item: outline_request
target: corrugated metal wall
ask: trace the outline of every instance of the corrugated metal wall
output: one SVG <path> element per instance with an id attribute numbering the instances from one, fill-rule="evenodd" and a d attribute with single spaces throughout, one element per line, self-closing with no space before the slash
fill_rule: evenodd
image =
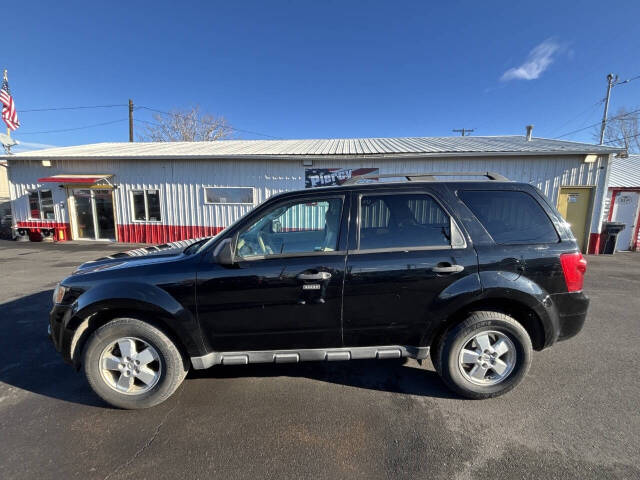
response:
<path id="1" fill-rule="evenodd" d="M 9 198 L 9 191 L 7 173 L 7 165 L 5 161 L 0 161 L 0 199 L 5 198 Z"/>
<path id="2" fill-rule="evenodd" d="M 54 161 L 52 167 L 43 167 L 39 161 L 11 161 L 9 175 L 16 222 L 29 220 L 27 191 L 38 187 L 37 178 L 63 173 L 114 174 L 113 183 L 118 186 L 114 195 L 117 224 L 137 228 L 149 226 L 177 226 L 184 227 L 179 235 L 191 235 L 200 230 L 194 229 L 191 234 L 188 227 L 202 226 L 213 227 L 226 227 L 253 207 L 249 205 L 213 205 L 204 203 L 204 186 L 255 186 L 254 200 L 256 205 L 273 195 L 283 191 L 304 188 L 305 168 L 300 160 L 208 160 L 120 161 L 92 160 Z M 599 232 L 604 196 L 603 184 L 607 165 L 607 157 L 603 156 L 593 163 L 584 163 L 584 155 L 567 156 L 463 157 L 459 158 L 399 159 L 361 158 L 345 161 L 327 159 L 313 160 L 313 168 L 379 168 L 380 173 L 402 173 L 440 171 L 490 171 L 499 173 L 515 181 L 528 182 L 540 188 L 555 206 L 560 186 L 592 185 L 597 187 L 590 232 Z M 137 222 L 132 219 L 130 192 L 137 189 L 155 189 L 160 190 L 162 222 Z M 55 184 L 45 184 L 52 188 L 57 222 L 69 223 L 66 192 Z"/>

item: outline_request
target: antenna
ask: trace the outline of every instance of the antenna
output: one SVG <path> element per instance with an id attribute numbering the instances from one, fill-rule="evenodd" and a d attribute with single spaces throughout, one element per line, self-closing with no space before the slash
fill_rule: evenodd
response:
<path id="1" fill-rule="evenodd" d="M 465 136 L 466 133 L 474 132 L 476 130 L 474 129 L 469 129 L 464 128 L 460 129 L 453 129 L 452 131 L 456 133 L 461 133 L 461 136 Z"/>

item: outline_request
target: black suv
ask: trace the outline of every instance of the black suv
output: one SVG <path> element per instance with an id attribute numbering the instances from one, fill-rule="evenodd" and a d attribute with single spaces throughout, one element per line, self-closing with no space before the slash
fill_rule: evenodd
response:
<path id="1" fill-rule="evenodd" d="M 429 356 L 446 385 L 463 396 L 476 399 L 496 396 L 511 390 L 523 379 L 530 365 L 532 349 L 540 350 L 578 333 L 585 320 L 589 300 L 582 290 L 586 263 L 566 222 L 540 191 L 530 185 L 505 181 L 495 174 L 485 174 L 490 181 L 434 181 L 434 176 L 406 175 L 408 181 L 390 182 L 380 174 L 377 182 L 311 189 L 274 196 L 215 237 L 177 248 L 150 247 L 84 264 L 56 287 L 50 319 L 50 337 L 65 360 L 84 370 L 90 385 L 103 400 L 122 408 L 145 408 L 162 402 L 176 390 L 190 368 L 203 369 L 217 365 L 411 357 L 421 360 Z"/>

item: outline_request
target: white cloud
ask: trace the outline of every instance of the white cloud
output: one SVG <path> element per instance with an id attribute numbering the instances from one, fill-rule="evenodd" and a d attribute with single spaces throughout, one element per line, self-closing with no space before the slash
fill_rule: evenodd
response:
<path id="1" fill-rule="evenodd" d="M 555 55 L 561 51 L 561 45 L 553 39 L 547 39 L 532 49 L 524 63 L 522 65 L 508 69 L 501 77 L 501 81 L 520 80 L 533 80 L 539 78 L 546 69 L 553 63 Z"/>

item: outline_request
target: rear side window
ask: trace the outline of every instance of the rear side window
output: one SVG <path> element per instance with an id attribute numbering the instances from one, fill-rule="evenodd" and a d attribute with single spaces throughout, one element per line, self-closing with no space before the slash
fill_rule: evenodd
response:
<path id="1" fill-rule="evenodd" d="M 560 240 L 550 219 L 536 200 L 530 194 L 520 191 L 459 191 L 458 195 L 480 221 L 496 243 L 505 244 L 555 243 Z"/>
<path id="2" fill-rule="evenodd" d="M 359 246 L 360 250 L 375 249 L 387 249 L 413 247 L 446 247 L 451 245 L 450 238 L 450 218 L 430 195 L 423 194 L 400 194 L 396 195 L 370 195 L 362 196 L 360 202 L 360 217 Z"/>

